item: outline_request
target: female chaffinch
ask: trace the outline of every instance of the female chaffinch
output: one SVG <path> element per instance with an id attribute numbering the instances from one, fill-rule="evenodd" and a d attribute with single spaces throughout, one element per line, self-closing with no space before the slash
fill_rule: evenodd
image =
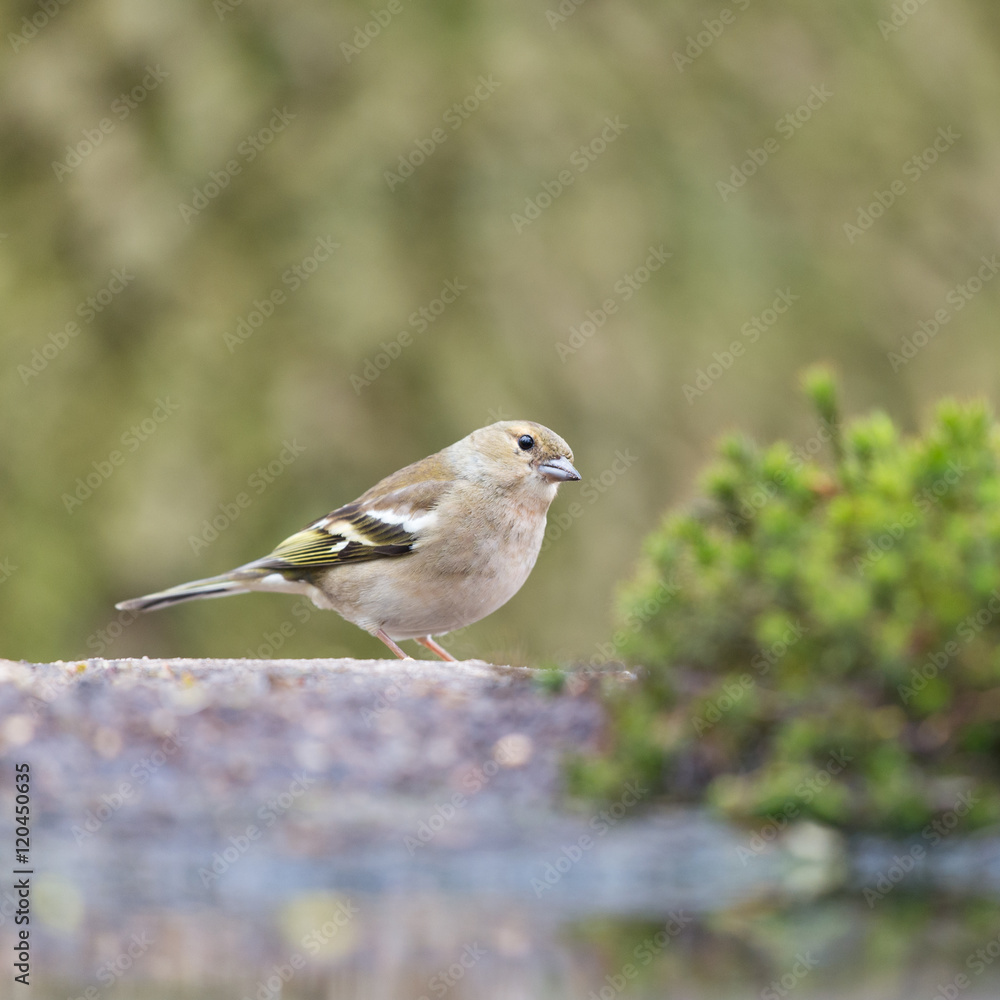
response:
<path id="1" fill-rule="evenodd" d="M 331 512 L 279 544 L 270 555 L 223 574 L 117 604 L 119 610 L 146 611 L 182 601 L 256 591 L 306 594 L 318 607 L 331 609 L 384 642 L 399 658 L 408 658 L 395 640 L 415 639 L 444 660 L 455 659 L 432 638 L 480 620 L 507 602 L 523 585 L 536 561 L 544 536 L 547 511 L 561 482 L 580 479 L 568 444 L 550 429 L 531 421 L 502 421 L 475 431 L 458 442 L 383 479 L 353 502 Z"/>

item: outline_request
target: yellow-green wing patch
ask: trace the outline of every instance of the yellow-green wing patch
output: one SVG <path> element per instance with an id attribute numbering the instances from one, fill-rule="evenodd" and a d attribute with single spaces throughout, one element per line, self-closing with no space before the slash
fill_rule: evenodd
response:
<path id="1" fill-rule="evenodd" d="M 391 524 L 365 513 L 356 505 L 352 504 L 338 510 L 280 543 L 271 554 L 255 564 L 262 568 L 278 570 L 319 568 L 408 554 L 416 542 L 416 536 L 399 524 Z"/>

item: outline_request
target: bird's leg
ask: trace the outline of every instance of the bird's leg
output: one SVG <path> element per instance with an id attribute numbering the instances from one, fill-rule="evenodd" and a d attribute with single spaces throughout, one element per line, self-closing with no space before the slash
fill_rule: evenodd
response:
<path id="1" fill-rule="evenodd" d="M 456 658 L 450 654 L 429 635 L 424 637 L 419 637 L 414 640 L 430 650 L 443 660 L 453 662 L 457 662 Z"/>
<path id="2" fill-rule="evenodd" d="M 379 629 L 373 634 L 378 638 L 393 651 L 396 656 L 401 659 L 413 659 L 409 656 L 381 629 Z"/>

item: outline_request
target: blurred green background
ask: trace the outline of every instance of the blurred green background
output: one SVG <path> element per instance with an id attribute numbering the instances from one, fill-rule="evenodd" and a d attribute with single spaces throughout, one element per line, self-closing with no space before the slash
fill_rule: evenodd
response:
<path id="1" fill-rule="evenodd" d="M 988 0 L 808 3 L 744 0 L 714 4 L 581 1 L 524 5 L 444 3 L 89 2 L 5 4 L 0 59 L 0 301 L 2 319 L 0 617 L 4 656 L 37 660 L 91 656 L 384 655 L 380 645 L 333 615 L 313 615 L 303 602 L 262 595 L 188 605 L 132 621 L 113 602 L 245 563 L 389 472 L 499 418 L 526 417 L 550 425 L 570 442 L 589 488 L 565 486 L 550 515 L 550 541 L 525 589 L 506 608 L 451 641 L 453 653 L 515 663 L 591 658 L 610 630 L 612 596 L 661 510 L 686 498 L 716 436 L 735 425 L 760 438 L 807 442 L 816 426 L 794 388 L 797 371 L 823 357 L 840 367 L 848 414 L 879 406 L 914 429 L 940 394 L 1000 396 L 995 321 L 1000 290 L 991 259 L 1000 249 L 1000 9 Z"/>

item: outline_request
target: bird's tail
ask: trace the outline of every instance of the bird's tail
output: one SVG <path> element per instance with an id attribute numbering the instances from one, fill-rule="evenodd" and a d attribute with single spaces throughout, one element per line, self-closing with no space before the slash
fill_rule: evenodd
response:
<path id="1" fill-rule="evenodd" d="M 153 610 L 172 604 L 191 600 L 221 597 L 263 589 L 273 589 L 266 585 L 260 586 L 267 576 L 277 576 L 273 571 L 249 566 L 240 568 L 229 573 L 218 576 L 190 582 L 159 592 L 115 604 L 117 609 L 141 612 Z"/>

